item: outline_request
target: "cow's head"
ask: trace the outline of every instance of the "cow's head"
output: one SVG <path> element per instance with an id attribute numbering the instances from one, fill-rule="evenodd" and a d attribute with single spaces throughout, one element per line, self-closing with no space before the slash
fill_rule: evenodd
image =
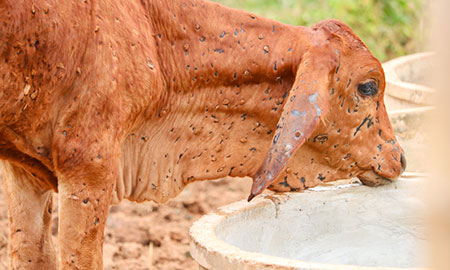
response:
<path id="1" fill-rule="evenodd" d="M 262 165 L 254 176 L 251 199 L 269 186 L 276 190 L 291 190 L 296 187 L 311 187 L 323 181 L 329 181 L 346 178 L 357 177 L 365 184 L 374 186 L 395 180 L 405 170 L 406 162 L 402 150 L 395 138 L 384 104 L 385 76 L 381 65 L 349 27 L 337 21 L 324 21 L 313 27 L 313 43 L 303 57 L 297 71 L 295 81 L 285 105 L 269 151 Z"/>

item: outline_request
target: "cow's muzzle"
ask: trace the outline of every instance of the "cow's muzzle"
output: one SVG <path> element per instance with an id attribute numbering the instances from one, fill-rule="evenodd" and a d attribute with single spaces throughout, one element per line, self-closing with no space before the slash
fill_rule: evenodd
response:
<path id="1" fill-rule="evenodd" d="M 378 186 L 387 184 L 396 181 L 401 174 L 405 171 L 407 164 L 407 162 L 404 153 L 402 153 L 400 158 L 401 168 L 401 172 L 397 177 L 393 178 L 387 178 L 379 174 L 373 169 L 368 170 L 359 175 L 358 177 L 363 184 L 369 186 Z"/>

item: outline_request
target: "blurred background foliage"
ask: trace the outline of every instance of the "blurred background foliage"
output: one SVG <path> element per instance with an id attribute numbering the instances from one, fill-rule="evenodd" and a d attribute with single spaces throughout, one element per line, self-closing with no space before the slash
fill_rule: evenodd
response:
<path id="1" fill-rule="evenodd" d="M 230 7 L 246 10 L 262 16 L 277 20 L 288 24 L 310 26 L 324 19 L 334 18 L 347 23 L 366 44 L 375 56 L 383 62 L 396 57 L 425 50 L 425 43 L 428 27 L 428 19 L 426 15 L 428 8 L 428 0 L 214 0 Z"/>

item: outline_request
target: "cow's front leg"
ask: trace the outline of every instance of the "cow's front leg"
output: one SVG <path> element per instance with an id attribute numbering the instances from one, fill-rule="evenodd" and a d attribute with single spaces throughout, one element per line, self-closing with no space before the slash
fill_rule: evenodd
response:
<path id="1" fill-rule="evenodd" d="M 67 270 L 71 269 L 84 270 L 102 270 L 102 251 L 104 232 L 112 190 L 113 190 L 116 177 L 113 164 L 103 163 L 100 165 L 85 164 L 74 167 L 62 174 L 58 175 L 59 187 L 59 233 L 58 237 L 60 253 L 60 270 Z"/>
<path id="2" fill-rule="evenodd" d="M 40 185 L 40 180 L 36 179 L 28 172 L 4 160 L 2 164 L 4 176 L 4 184 L 6 201 L 8 205 L 8 211 L 10 227 L 10 258 L 11 256 L 10 268 L 16 270 L 24 269 L 31 270 L 56 270 L 56 258 L 52 240 L 51 228 L 52 206 L 52 197 L 53 191 Z"/>

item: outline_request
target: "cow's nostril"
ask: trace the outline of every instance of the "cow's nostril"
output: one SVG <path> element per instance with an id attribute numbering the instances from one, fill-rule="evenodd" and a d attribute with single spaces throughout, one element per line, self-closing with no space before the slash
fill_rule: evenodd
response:
<path id="1" fill-rule="evenodd" d="M 405 171 L 407 164 L 407 163 L 404 153 L 401 154 L 401 159 L 402 173 Z"/>

